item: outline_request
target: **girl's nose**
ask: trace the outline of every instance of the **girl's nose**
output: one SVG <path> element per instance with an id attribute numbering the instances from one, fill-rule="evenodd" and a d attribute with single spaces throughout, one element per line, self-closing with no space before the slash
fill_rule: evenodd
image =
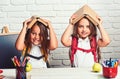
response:
<path id="1" fill-rule="evenodd" d="M 34 37 L 37 39 L 39 39 L 39 35 L 38 34 Z"/>
<path id="2" fill-rule="evenodd" d="M 86 27 L 83 27 L 84 32 L 86 29 Z"/>

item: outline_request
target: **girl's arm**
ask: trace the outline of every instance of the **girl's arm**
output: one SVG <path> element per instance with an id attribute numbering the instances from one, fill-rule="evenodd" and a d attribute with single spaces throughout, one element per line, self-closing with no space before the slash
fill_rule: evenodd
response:
<path id="1" fill-rule="evenodd" d="M 72 19 L 76 18 L 75 17 L 74 15 L 70 18 L 69 23 L 69 24 L 63 34 L 61 38 L 61 41 L 64 46 L 71 46 L 71 44 L 72 40 L 70 39 L 71 35 L 73 32 L 74 25 L 72 23 Z"/>
<path id="2" fill-rule="evenodd" d="M 19 35 L 16 41 L 15 46 L 17 50 L 23 50 L 25 46 L 24 40 L 25 42 L 25 36 L 28 28 L 26 27 L 29 25 L 27 25 L 29 21 L 30 23 L 31 19 L 29 19 L 23 22 L 23 27 L 20 33 L 19 34 Z"/>
<path id="3" fill-rule="evenodd" d="M 107 46 L 110 42 L 110 40 L 109 36 L 105 30 L 102 25 L 102 21 L 100 17 L 98 17 L 98 18 L 100 22 L 98 26 L 99 32 L 100 30 L 101 37 L 98 41 L 98 45 L 99 47 L 103 47 Z"/>
<path id="4" fill-rule="evenodd" d="M 73 34 L 73 29 L 74 25 L 70 24 L 69 24 L 63 34 L 61 38 L 61 41 L 63 45 L 69 47 L 67 46 L 71 46 L 71 44 L 72 40 L 70 39 L 72 32 Z"/>
<path id="5" fill-rule="evenodd" d="M 51 22 L 45 19 L 43 20 L 48 23 L 49 33 L 50 37 L 49 35 L 50 39 L 49 49 L 52 50 L 56 49 L 58 46 L 58 41 L 55 33 L 51 24 Z"/>

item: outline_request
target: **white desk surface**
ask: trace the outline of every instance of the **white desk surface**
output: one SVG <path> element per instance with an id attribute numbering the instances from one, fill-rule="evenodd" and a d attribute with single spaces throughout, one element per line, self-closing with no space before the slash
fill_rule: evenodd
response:
<path id="1" fill-rule="evenodd" d="M 26 79 L 107 79 L 109 78 L 104 78 L 102 75 L 102 71 L 98 73 L 92 72 L 92 69 L 90 68 L 47 68 L 49 69 L 44 68 L 44 69 L 42 68 L 40 69 L 31 69 L 33 70 L 27 73 L 28 78 Z M 5 77 L 4 79 L 15 79 L 15 69 L 3 69 L 3 71 L 2 75 L 6 76 Z M 120 69 L 119 67 L 118 69 L 118 73 L 116 77 L 116 78 L 113 79 L 120 79 L 120 71 L 119 73 Z"/>

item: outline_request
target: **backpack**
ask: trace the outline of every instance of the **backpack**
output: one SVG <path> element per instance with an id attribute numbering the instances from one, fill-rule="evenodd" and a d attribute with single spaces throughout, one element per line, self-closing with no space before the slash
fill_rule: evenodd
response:
<path id="1" fill-rule="evenodd" d="M 95 62 L 99 62 L 100 57 L 101 59 L 100 54 L 97 54 L 97 46 L 96 37 L 92 37 L 90 41 L 90 43 L 91 49 L 87 49 L 79 48 L 77 46 L 78 42 L 78 38 L 74 36 L 72 36 L 72 42 L 70 56 L 71 66 L 74 67 L 73 64 L 74 59 L 74 55 L 76 52 L 76 50 L 80 50 L 84 52 L 88 52 L 86 53 L 92 52 L 92 53 L 94 56 L 94 60 Z M 98 51 L 99 53 L 99 50 Z"/>

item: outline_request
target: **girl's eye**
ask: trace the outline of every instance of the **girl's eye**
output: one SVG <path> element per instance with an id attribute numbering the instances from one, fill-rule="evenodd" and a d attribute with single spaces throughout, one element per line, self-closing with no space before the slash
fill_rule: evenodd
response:
<path id="1" fill-rule="evenodd" d="M 77 26 L 80 28 L 84 27 L 80 25 L 81 26 Z"/>
<path id="2" fill-rule="evenodd" d="M 34 35 L 36 35 L 36 33 L 34 32 L 30 32 Z"/>
<path id="3" fill-rule="evenodd" d="M 31 32 L 32 35 L 36 36 L 37 35 L 41 36 L 40 32 L 38 35 L 36 32 Z"/>
<path id="4" fill-rule="evenodd" d="M 88 28 L 90 28 L 89 24 L 87 27 Z"/>

